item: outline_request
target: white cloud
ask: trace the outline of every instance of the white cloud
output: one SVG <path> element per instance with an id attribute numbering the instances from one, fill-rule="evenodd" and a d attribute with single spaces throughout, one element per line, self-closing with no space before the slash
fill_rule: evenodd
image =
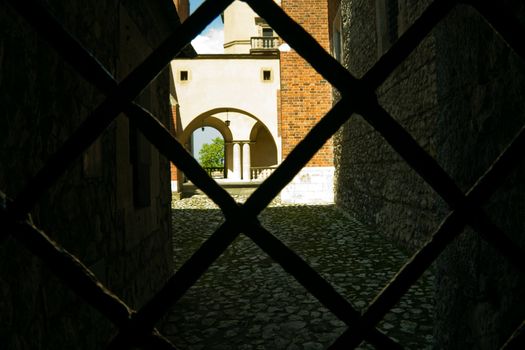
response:
<path id="1" fill-rule="evenodd" d="M 212 28 L 205 33 L 199 35 L 193 39 L 191 43 L 198 54 L 220 54 L 224 53 L 223 47 L 224 41 L 224 33 L 223 29 Z"/>

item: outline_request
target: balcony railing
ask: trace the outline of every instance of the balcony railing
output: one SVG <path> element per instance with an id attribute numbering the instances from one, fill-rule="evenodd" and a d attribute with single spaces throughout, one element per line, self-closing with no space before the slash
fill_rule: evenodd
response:
<path id="1" fill-rule="evenodd" d="M 204 169 L 208 174 L 210 177 L 215 178 L 220 178 L 218 179 L 226 178 L 226 168 L 224 167 L 204 167 Z"/>
<path id="2" fill-rule="evenodd" d="M 277 37 L 251 37 L 251 50 L 263 50 L 261 51 L 270 50 L 277 50 L 279 45 L 279 38 Z"/>
<path id="3" fill-rule="evenodd" d="M 271 166 L 267 167 L 251 167 L 251 180 L 261 180 L 261 181 L 269 177 L 277 167 L 278 166 Z"/>

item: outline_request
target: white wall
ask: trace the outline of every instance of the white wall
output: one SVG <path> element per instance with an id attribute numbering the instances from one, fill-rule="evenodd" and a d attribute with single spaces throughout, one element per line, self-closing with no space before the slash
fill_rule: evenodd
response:
<path id="1" fill-rule="evenodd" d="M 248 140 L 252 128 L 256 121 L 246 115 L 253 115 L 265 125 L 276 142 L 280 160 L 281 143 L 277 128 L 277 93 L 280 88 L 279 58 L 227 58 L 228 54 L 216 56 L 204 56 L 200 58 L 175 60 L 171 63 L 174 76 L 175 89 L 177 93 L 175 97 L 179 106 L 182 127 L 184 131 L 192 120 L 215 109 L 222 108 L 238 109 L 245 112 L 246 114 L 239 114 L 232 111 L 228 112 L 233 140 Z M 272 71 L 272 79 L 269 83 L 262 80 L 262 69 L 268 69 Z M 188 70 L 188 82 L 180 81 L 180 70 Z M 214 116 L 219 119 L 224 120 L 227 115 L 223 112 Z M 178 135 L 182 134 L 179 130 Z"/>

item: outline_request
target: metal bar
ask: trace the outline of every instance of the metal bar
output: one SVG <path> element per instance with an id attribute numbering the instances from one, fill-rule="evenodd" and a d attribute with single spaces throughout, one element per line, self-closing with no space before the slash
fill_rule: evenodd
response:
<path id="1" fill-rule="evenodd" d="M 107 98 L 83 123 L 64 144 L 46 163 L 43 167 L 29 182 L 13 202 L 11 209 L 14 215 L 22 216 L 29 212 L 43 192 L 53 185 L 69 166 L 100 134 L 122 110 L 125 104 L 137 96 L 159 73 L 177 53 L 181 50 L 230 4 L 233 0 L 218 0 L 214 1 L 207 1 L 189 18 L 185 21 L 177 31 L 168 38 L 134 70 L 114 89 L 110 92 Z M 61 46 L 72 43 L 71 38 L 65 39 L 62 34 L 55 38 L 49 34 L 56 34 L 56 25 L 50 33 L 44 32 L 45 38 L 56 45 Z M 76 69 L 78 64 L 74 59 L 79 53 L 79 45 L 74 44 L 73 55 L 66 58 Z M 23 14 L 29 11 L 33 11 L 32 7 L 26 4 L 14 7 Z M 102 78 L 100 85 L 107 89 L 107 78 Z M 26 19 L 34 21 L 40 18 L 28 14 Z M 82 62 L 90 60 L 90 54 L 86 51 Z M 99 77 L 104 68 L 100 67 L 96 70 Z M 34 25 L 37 28 L 47 24 L 38 22 Z M 68 49 L 67 47 L 59 53 L 67 55 Z M 39 15 L 47 18 L 46 11 Z M 93 69 L 99 63 L 88 66 Z M 84 72 L 84 68 L 78 67 L 80 71 Z"/>
<path id="2" fill-rule="evenodd" d="M 374 325 L 397 303 L 402 296 L 440 254 L 443 250 L 461 231 L 467 222 L 477 222 L 480 211 L 475 205 L 488 198 L 496 191 L 498 182 L 504 179 L 519 164 L 519 160 L 525 157 L 523 150 L 525 143 L 525 126 L 512 142 L 501 154 L 487 171 L 468 192 L 465 199 L 460 206 L 447 216 L 438 229 L 432 236 L 431 240 L 419 251 L 415 253 L 411 260 L 406 264 L 374 300 L 362 316 L 357 328 L 352 330 L 348 330 L 332 345 L 333 349 L 344 349 L 357 346 Z M 504 251 L 505 256 L 511 255 L 511 262 L 523 271 L 525 265 L 523 261 L 525 255 L 516 248 L 516 253 Z M 491 235 L 494 240 L 503 239 Z"/>
<path id="3" fill-rule="evenodd" d="M 337 317 L 351 327 L 355 326 L 361 314 L 322 277 L 306 262 L 299 256 L 263 227 L 259 225 L 253 225 L 243 232 L 252 240 L 275 261 L 279 263 L 284 270 L 290 274 L 309 292 Z M 397 342 L 390 338 L 379 330 L 373 329 L 366 339 L 371 344 L 380 349 L 402 349 L 403 347 Z"/>

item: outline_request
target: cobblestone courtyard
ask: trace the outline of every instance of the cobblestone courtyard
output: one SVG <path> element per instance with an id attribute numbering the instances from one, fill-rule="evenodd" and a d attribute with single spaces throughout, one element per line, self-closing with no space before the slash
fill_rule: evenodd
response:
<path id="1" fill-rule="evenodd" d="M 306 350 L 325 349 L 347 328 L 264 253 L 249 239 L 241 235 L 198 282 L 176 305 L 164 326 L 164 331 L 179 349 L 273 349 Z M 289 206 L 275 202 L 260 215 L 261 223 L 311 265 L 357 308 L 362 309 L 381 289 L 408 257 L 380 236 L 331 206 Z M 432 348 L 433 276 L 427 273 L 386 317 L 380 325 L 381 330 L 399 341 L 408 349 Z M 204 196 L 195 196 L 174 202 L 173 218 L 174 250 L 176 269 L 182 264 L 223 221 L 221 211 Z M 364 344 L 363 349 L 372 348 Z"/>

